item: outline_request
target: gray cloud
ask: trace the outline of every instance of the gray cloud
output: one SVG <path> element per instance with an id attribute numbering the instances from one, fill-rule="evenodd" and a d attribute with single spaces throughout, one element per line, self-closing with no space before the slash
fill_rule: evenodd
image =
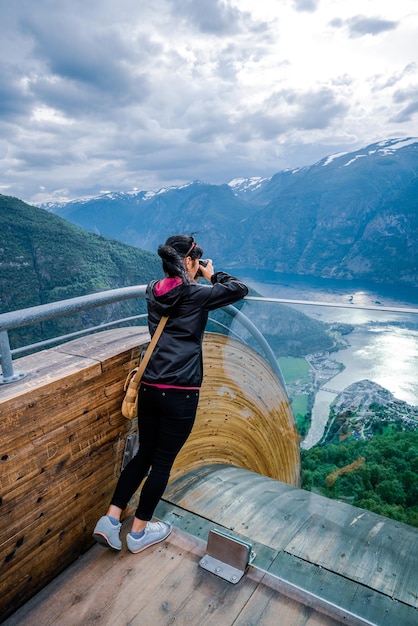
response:
<path id="1" fill-rule="evenodd" d="M 376 83 L 373 87 L 373 91 L 381 91 L 392 88 L 400 82 L 409 75 L 416 73 L 417 67 L 417 63 L 409 63 L 405 67 L 389 76 L 378 76 L 376 79 Z"/>
<path id="2" fill-rule="evenodd" d="M 195 141 L 205 143 L 210 141 L 234 139 L 242 144 L 251 144 L 260 139 L 264 141 L 273 141 L 287 134 L 289 128 L 302 130 L 323 129 L 331 125 L 347 111 L 348 105 L 340 100 L 336 94 L 330 89 L 319 89 L 306 91 L 286 90 L 278 91 L 273 94 L 254 111 L 244 110 L 229 117 L 221 111 L 208 110 L 204 118 L 204 122 L 192 131 L 190 137 Z"/>
<path id="3" fill-rule="evenodd" d="M 383 32 L 394 30 L 398 25 L 398 21 L 387 20 L 377 17 L 369 17 L 361 15 L 358 15 L 345 20 L 338 18 L 331 20 L 330 25 L 336 28 L 341 28 L 345 27 L 347 30 L 350 38 L 355 38 L 362 37 L 366 35 L 371 35 L 373 36 L 378 35 Z"/>
<path id="4" fill-rule="evenodd" d="M 115 28 L 110 25 L 108 29 L 95 29 L 78 18 L 71 16 L 67 17 L 64 25 L 57 24 L 56 16 L 41 16 L 37 14 L 34 18 L 25 17 L 22 23 L 25 34 L 33 41 L 33 53 L 43 70 L 42 75 L 34 78 L 32 85 L 44 85 L 47 78 L 52 85 L 51 76 L 91 91 L 119 93 L 130 92 L 135 76 L 134 68 L 137 63 L 140 68 L 142 46 L 133 47 L 128 45 L 119 29 Z M 144 89 L 144 80 L 140 86 Z"/>
<path id="5" fill-rule="evenodd" d="M 309 90 L 304 92 L 287 90 L 272 95 L 265 109 L 277 108 L 277 116 L 281 121 L 279 127 L 286 129 L 289 127 L 307 130 L 316 129 L 322 129 L 332 125 L 333 121 L 347 111 L 348 105 L 340 100 L 334 91 L 329 88 L 321 88 L 317 90 Z"/>
<path id="6" fill-rule="evenodd" d="M 297 11 L 314 12 L 318 9 L 320 2 L 320 0 L 293 0 L 293 3 L 294 7 Z"/>
<path id="7" fill-rule="evenodd" d="M 206 0 L 170 0 L 169 2 L 172 14 L 176 18 L 185 21 L 189 24 L 193 24 L 200 32 L 221 36 L 240 32 L 243 28 L 253 30 L 265 29 L 265 25 L 252 21 L 250 13 L 241 11 L 235 7 L 219 0 L 212 0 L 209 2 Z"/>
<path id="8" fill-rule="evenodd" d="M 396 91 L 394 95 L 394 102 L 401 107 L 393 117 L 392 120 L 397 123 L 411 122 L 414 114 L 418 113 L 418 86 L 409 87 L 411 88 Z"/>
<path id="9" fill-rule="evenodd" d="M 364 103 L 356 92 L 356 73 L 347 65 L 341 74 L 315 77 L 315 65 L 310 62 L 307 77 L 298 77 L 298 54 L 284 49 L 281 39 L 286 23 L 278 20 L 277 3 L 272 3 L 271 20 L 258 19 L 227 0 L 155 0 L 151 3 L 139 3 L 135 0 L 59 0 L 19 0 L 0 4 L 2 35 L 0 49 L 0 191 L 31 201 L 96 194 L 102 189 L 152 189 L 196 179 L 220 183 L 239 176 L 270 175 L 284 168 L 302 165 L 368 137 L 370 122 L 364 123 Z M 413 90 L 406 89 L 418 70 L 408 57 L 388 75 L 382 62 L 368 79 L 368 90 L 380 88 L 383 99 L 376 104 L 377 139 L 381 138 L 388 120 L 400 127 L 416 119 Z M 391 31 L 390 22 L 367 22 L 359 16 L 349 21 L 334 21 L 334 27 L 341 28 L 338 39 L 349 45 L 354 33 Z M 317 0 L 294 0 L 292 18 L 306 24 L 306 14 L 325 6 Z"/>
<path id="10" fill-rule="evenodd" d="M 32 102 L 31 95 L 26 91 L 25 87 L 19 79 L 19 75 L 14 70 L 13 66 L 7 66 L 4 62 L 0 62 L 0 121 L 17 121 L 23 116 L 27 115 L 31 108 Z"/>

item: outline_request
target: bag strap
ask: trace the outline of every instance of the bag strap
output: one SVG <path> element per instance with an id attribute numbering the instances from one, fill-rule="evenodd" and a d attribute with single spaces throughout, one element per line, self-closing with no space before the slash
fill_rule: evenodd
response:
<path id="1" fill-rule="evenodd" d="M 156 345 L 160 337 L 166 323 L 168 319 L 168 316 L 162 316 L 152 338 L 144 355 L 137 370 L 131 380 L 133 383 L 138 384 L 141 379 L 149 360 Z"/>

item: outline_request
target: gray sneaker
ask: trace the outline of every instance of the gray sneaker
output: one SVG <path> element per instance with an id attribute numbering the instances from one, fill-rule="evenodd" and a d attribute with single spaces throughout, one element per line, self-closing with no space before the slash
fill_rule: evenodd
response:
<path id="1" fill-rule="evenodd" d="M 159 521 L 157 522 L 147 522 L 144 534 L 141 538 L 137 539 L 133 538 L 130 532 L 126 537 L 128 549 L 135 554 L 140 552 L 150 546 L 162 541 L 171 533 L 172 527 L 168 522 L 163 522 Z"/>
<path id="2" fill-rule="evenodd" d="M 104 546 L 114 550 L 122 550 L 122 543 L 119 537 L 120 527 L 121 529 L 121 523 L 114 525 L 107 516 L 102 516 L 97 523 L 93 533 L 94 539 L 99 543 Z"/>

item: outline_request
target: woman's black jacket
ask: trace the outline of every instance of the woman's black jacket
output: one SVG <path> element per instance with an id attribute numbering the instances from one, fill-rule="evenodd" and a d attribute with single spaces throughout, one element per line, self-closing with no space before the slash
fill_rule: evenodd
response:
<path id="1" fill-rule="evenodd" d="M 162 315 L 168 315 L 169 318 L 143 375 L 143 382 L 183 387 L 201 387 L 203 374 L 202 359 L 202 342 L 209 311 L 231 304 L 243 298 L 248 292 L 247 286 L 236 278 L 223 272 L 217 272 L 212 277 L 210 285 L 193 282 L 180 284 L 161 296 L 155 296 L 155 287 L 159 281 L 152 281 L 147 287 L 146 295 L 148 310 L 148 325 L 152 336 Z"/>

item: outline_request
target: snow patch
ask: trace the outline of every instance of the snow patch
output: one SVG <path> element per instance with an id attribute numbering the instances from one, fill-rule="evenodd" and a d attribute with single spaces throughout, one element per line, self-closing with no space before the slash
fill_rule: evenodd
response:
<path id="1" fill-rule="evenodd" d="M 336 159 L 349 153 L 345 152 L 342 152 L 340 153 L 336 153 L 327 157 L 322 165 L 324 167 L 328 165 L 334 161 Z"/>
<path id="2" fill-rule="evenodd" d="M 271 179 L 260 177 L 252 177 L 248 178 L 236 178 L 231 180 L 227 185 L 235 191 L 254 191 L 259 188 L 262 184 Z"/>
<path id="3" fill-rule="evenodd" d="M 378 143 L 376 145 L 383 148 L 383 152 L 384 150 L 389 149 L 393 151 L 413 144 L 418 143 L 418 137 L 409 137 L 407 138 L 399 139 L 401 138 L 385 140 Z"/>
<path id="4" fill-rule="evenodd" d="M 345 162 L 344 167 L 348 166 L 354 162 L 359 158 L 363 158 L 378 153 L 384 156 L 390 155 L 398 150 L 418 143 L 418 138 L 410 138 L 398 139 L 391 139 L 382 141 L 375 144 L 365 153 L 356 155 L 346 163 Z"/>
<path id="5" fill-rule="evenodd" d="M 390 140 L 383 142 L 376 144 L 382 148 L 378 151 L 386 154 L 391 154 L 397 150 L 401 149 L 407 146 L 412 145 L 418 142 L 418 138 L 407 138 L 401 139 Z"/>
<path id="6" fill-rule="evenodd" d="M 345 162 L 344 167 L 346 167 L 348 166 L 357 160 L 357 159 L 366 157 L 368 155 L 364 154 L 359 154 L 361 155 L 356 155 L 355 157 L 351 159 L 346 163 Z"/>

